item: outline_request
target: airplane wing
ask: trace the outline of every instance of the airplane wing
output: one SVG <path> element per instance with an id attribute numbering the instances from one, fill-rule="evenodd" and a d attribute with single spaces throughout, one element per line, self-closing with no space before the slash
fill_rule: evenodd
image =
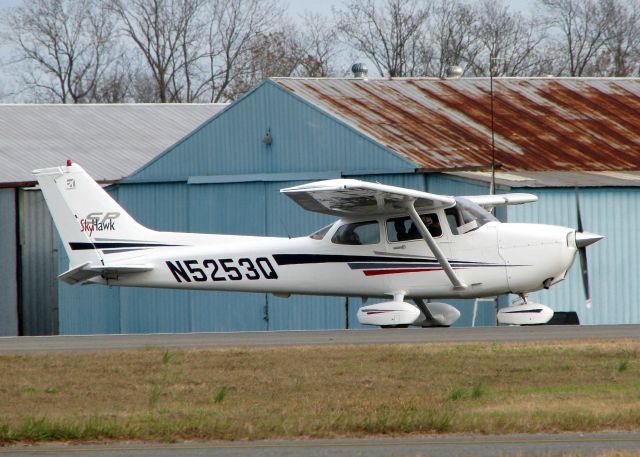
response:
<path id="1" fill-rule="evenodd" d="M 536 195 L 525 193 L 512 193 L 508 194 L 480 195 L 462 197 L 484 207 L 492 207 L 506 205 L 512 205 L 535 202 L 539 199 Z"/>
<path id="2" fill-rule="evenodd" d="M 414 206 L 418 212 L 450 207 L 455 204 L 455 199 L 451 197 L 397 187 L 351 179 L 337 179 L 310 183 L 280 190 L 305 209 L 311 211 L 338 216 L 359 215 L 371 215 L 395 213 L 405 211 L 407 203 L 414 201 Z"/>
<path id="3" fill-rule="evenodd" d="M 154 266 L 148 265 L 118 265 L 96 266 L 91 266 L 91 262 L 86 262 L 65 272 L 57 277 L 68 284 L 72 285 L 77 283 L 84 282 L 94 277 L 104 275 L 120 275 L 143 272 L 152 270 Z"/>

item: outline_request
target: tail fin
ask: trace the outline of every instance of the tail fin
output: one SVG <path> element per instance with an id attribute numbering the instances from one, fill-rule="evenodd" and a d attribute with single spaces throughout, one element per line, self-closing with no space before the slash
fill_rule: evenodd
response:
<path id="1" fill-rule="evenodd" d="M 138 223 L 78 165 L 68 162 L 67 166 L 50 168 L 33 171 L 40 186 L 69 258 L 71 269 L 84 265 L 104 265 L 102 249 L 110 249 L 125 248 L 148 238 L 153 232 Z"/>

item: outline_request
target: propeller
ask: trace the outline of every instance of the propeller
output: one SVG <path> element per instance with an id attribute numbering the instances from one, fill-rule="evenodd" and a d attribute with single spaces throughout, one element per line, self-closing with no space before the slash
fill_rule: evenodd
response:
<path id="1" fill-rule="evenodd" d="M 575 189 L 577 216 L 577 228 L 575 236 L 575 243 L 578 250 L 583 284 L 587 309 L 591 309 L 592 302 L 590 294 L 588 269 L 588 265 L 586 247 L 604 238 L 603 236 L 596 234 L 584 231 L 582 222 L 578 190 L 577 186 Z"/>

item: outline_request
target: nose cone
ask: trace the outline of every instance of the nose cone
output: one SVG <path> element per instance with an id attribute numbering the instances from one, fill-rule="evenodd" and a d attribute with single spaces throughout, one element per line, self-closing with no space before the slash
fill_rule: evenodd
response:
<path id="1" fill-rule="evenodd" d="M 576 232 L 575 239 L 576 247 L 580 249 L 595 243 L 599 241 L 604 238 L 604 236 L 588 232 Z"/>

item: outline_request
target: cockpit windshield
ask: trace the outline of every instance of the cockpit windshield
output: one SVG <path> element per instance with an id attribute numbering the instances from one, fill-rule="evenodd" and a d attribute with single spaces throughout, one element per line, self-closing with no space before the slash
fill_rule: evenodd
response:
<path id="1" fill-rule="evenodd" d="M 449 208 L 445 211 L 451 230 L 454 235 L 463 234 L 475 230 L 489 222 L 498 221 L 498 219 L 479 205 L 465 198 L 456 197 L 456 206 Z"/>

